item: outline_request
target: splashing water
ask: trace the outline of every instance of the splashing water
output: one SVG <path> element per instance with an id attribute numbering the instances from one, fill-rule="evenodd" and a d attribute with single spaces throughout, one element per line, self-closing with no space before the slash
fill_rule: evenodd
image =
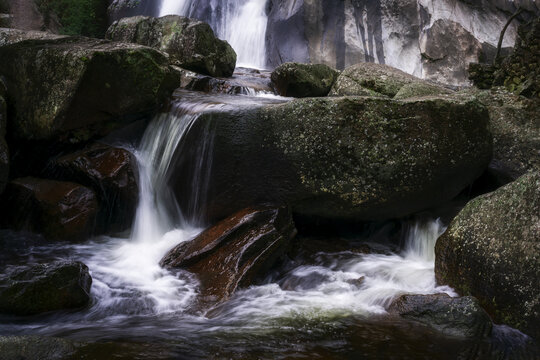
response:
<path id="1" fill-rule="evenodd" d="M 219 38 L 227 40 L 237 53 L 237 66 L 262 69 L 266 67 L 266 31 L 268 19 L 266 13 L 266 6 L 267 0 L 224 0 L 217 4 L 211 3 L 212 10 L 211 14 L 204 14 L 197 17 L 197 7 L 201 5 L 195 0 L 162 0 L 160 11 L 160 16 L 175 14 L 189 17 L 198 18 L 209 23 L 216 33 Z"/>

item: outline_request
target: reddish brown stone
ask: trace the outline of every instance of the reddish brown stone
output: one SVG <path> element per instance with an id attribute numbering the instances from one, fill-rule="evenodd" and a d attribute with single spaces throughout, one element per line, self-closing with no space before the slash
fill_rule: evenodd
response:
<path id="1" fill-rule="evenodd" d="M 125 149 L 117 148 L 102 144 L 95 144 L 90 148 L 58 158 L 52 165 L 52 173 L 61 180 L 74 181 L 93 189 L 98 196 L 103 210 L 101 216 L 103 225 L 106 229 L 123 230 L 129 227 L 134 217 L 138 199 L 138 190 L 136 178 L 136 163 L 133 155 Z"/>
<path id="2" fill-rule="evenodd" d="M 161 265 L 168 268 L 183 268 L 197 275 L 200 282 L 200 304 L 202 309 L 206 309 L 230 297 L 237 288 L 249 286 L 276 262 L 278 258 L 286 252 L 290 241 L 297 233 L 289 210 L 285 208 L 267 208 L 259 209 L 249 208 L 238 212 L 208 229 L 193 240 L 179 245 L 170 251 L 161 261 Z"/>
<path id="3" fill-rule="evenodd" d="M 79 184 L 27 177 L 14 180 L 8 184 L 6 191 L 6 199 L 5 216 L 9 226 L 21 230 L 28 230 L 41 233 L 51 240 L 83 240 L 91 234 L 93 230 L 98 210 L 98 202 L 93 191 Z"/>

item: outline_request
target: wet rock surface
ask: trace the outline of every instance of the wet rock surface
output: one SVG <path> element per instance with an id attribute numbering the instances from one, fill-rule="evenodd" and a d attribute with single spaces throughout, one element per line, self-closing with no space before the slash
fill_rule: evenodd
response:
<path id="1" fill-rule="evenodd" d="M 434 295 L 403 295 L 394 301 L 387 310 L 391 314 L 396 314 L 404 318 L 416 320 L 448 335 L 464 337 L 485 337 L 491 335 L 492 325 L 490 317 L 482 308 L 476 299 L 470 296 L 453 298 L 445 294 L 436 294 Z"/>
<path id="2" fill-rule="evenodd" d="M 277 259 L 285 253 L 289 245 L 289 241 L 295 236 L 296 232 L 290 212 L 285 208 L 248 208 L 231 216 L 208 229 L 191 241 L 179 245 L 173 249 L 161 260 L 160 264 L 167 268 L 182 268 L 196 274 L 200 282 L 200 309 L 206 309 L 229 298 L 237 288 L 246 287 L 252 284 L 269 269 Z"/>
<path id="3" fill-rule="evenodd" d="M 223 76 L 227 77 L 233 74 L 236 63 L 236 54 L 230 45 L 225 41 L 218 39 L 208 24 L 197 20 L 175 15 L 170 15 L 160 18 L 144 17 L 140 16 L 122 19 L 112 24 L 107 33 L 107 38 L 116 41 L 130 42 L 152 47 L 165 52 L 169 54 L 169 59 L 171 63 L 186 69 L 217 77 Z"/>
<path id="4" fill-rule="evenodd" d="M 7 267 L 0 276 L 0 312 L 17 315 L 32 315 L 57 310 L 79 308 L 87 305 L 90 300 L 90 290 L 92 279 L 87 266 L 80 262 L 70 261 L 58 261 L 53 263 L 32 265 L 24 267 Z"/>
<path id="5" fill-rule="evenodd" d="M 136 161 L 133 155 L 125 149 L 110 146 L 103 144 L 97 143 L 84 150 L 57 158 L 49 165 L 50 173 L 60 180 L 76 182 L 92 189 L 98 196 L 102 212 L 100 216 L 100 225 L 107 229 L 123 230 L 130 226 L 133 220 L 138 200 L 137 169 Z"/>
<path id="6" fill-rule="evenodd" d="M 30 360 L 37 359 L 64 360 L 71 359 L 73 354 L 77 351 L 73 343 L 65 339 L 34 336 L 0 336 L 0 360 Z"/>
<path id="7" fill-rule="evenodd" d="M 384 219 L 403 216 L 440 203 L 453 197 L 483 172 L 491 158 L 491 136 L 487 128 L 488 114 L 485 108 L 476 101 L 464 101 L 447 97 L 421 98 L 401 101 L 379 98 L 346 97 L 300 99 L 281 105 L 212 114 L 203 114 L 186 138 L 186 144 L 192 144 L 208 126 L 216 135 L 213 149 L 211 173 L 207 202 L 210 219 L 221 219 L 234 212 L 257 203 L 284 203 L 292 205 L 294 212 L 300 215 L 337 219 L 362 220 Z M 172 178 L 189 171 L 189 162 L 179 157 Z M 173 184 L 181 205 L 186 184 L 179 181 Z"/>
<path id="8" fill-rule="evenodd" d="M 60 240 L 83 241 L 93 232 L 98 212 L 98 199 L 93 191 L 81 185 L 73 183 L 27 177 L 14 180 L 8 184 L 3 201 L 5 205 L 2 210 L 5 225 L 19 230 L 23 229 L 37 232 L 42 234 L 49 240 Z"/>
<path id="9" fill-rule="evenodd" d="M 115 129 L 131 122 L 139 116 L 151 114 L 165 101 L 177 86 L 179 80 L 169 68 L 166 56 L 156 50 L 133 44 L 124 44 L 86 38 L 66 37 L 51 39 L 44 35 L 45 39 L 37 40 L 30 33 L 23 34 L 34 40 L 22 41 L 0 47 L 0 55 L 3 60 L 0 64 L 0 71 L 5 77 L 7 88 L 7 101 L 14 106 L 9 123 L 11 137 L 22 140 L 61 140 L 72 144 L 103 136 Z"/>
<path id="10" fill-rule="evenodd" d="M 479 197 L 469 202 L 452 222 L 447 230 L 439 239 L 436 246 L 435 272 L 438 283 L 452 285 L 460 294 L 475 296 L 496 322 L 501 322 L 517 328 L 536 339 L 540 338 L 540 289 L 538 279 L 540 275 L 540 233 L 538 228 L 540 209 L 540 176 L 538 172 L 532 172 L 493 192 Z"/>
<path id="11" fill-rule="evenodd" d="M 338 76 L 339 72 L 323 64 L 313 64 L 285 63 L 276 68 L 272 73 L 271 78 L 276 90 L 279 95 L 290 97 L 320 97 L 328 95 L 332 87 Z"/>

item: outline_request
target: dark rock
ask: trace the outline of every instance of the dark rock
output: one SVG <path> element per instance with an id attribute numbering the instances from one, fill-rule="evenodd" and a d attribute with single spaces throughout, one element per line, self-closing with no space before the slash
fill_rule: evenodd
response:
<path id="1" fill-rule="evenodd" d="M 435 250 L 436 254 L 435 272 L 438 283 L 452 285 L 460 294 L 475 296 L 496 322 L 500 322 L 519 329 L 532 337 L 540 338 L 540 254 L 540 232 L 539 225 L 540 203 L 540 173 L 536 171 L 528 174 L 492 193 L 481 196 L 469 202 L 452 222 L 446 232 L 438 239 Z"/>
<path id="2" fill-rule="evenodd" d="M 354 97 L 340 97 L 299 99 L 283 104 L 235 111 L 203 114 L 194 125 L 186 137 L 186 149 L 199 144 L 201 136 L 209 129 L 216 135 L 214 139 L 207 202 L 209 219 L 219 220 L 243 208 L 261 203 L 290 204 L 296 214 L 330 219 L 373 220 L 400 217 L 434 206 L 451 199 L 483 172 L 489 163 L 492 153 L 487 110 L 476 101 L 464 101 L 450 97 L 424 98 L 400 101 L 383 98 L 368 98 Z M 182 174 L 190 174 L 190 164 L 185 155 L 180 155 L 171 178 L 178 179 L 173 185 L 182 208 L 187 208 L 183 194 L 189 193 L 191 183 L 182 182 Z"/>
<path id="3" fill-rule="evenodd" d="M 197 275 L 201 283 L 200 292 L 202 308 L 204 309 L 223 301 L 230 297 L 237 288 L 250 286 L 269 269 L 279 257 L 285 253 L 289 245 L 289 241 L 295 236 L 296 232 L 290 212 L 285 208 L 262 208 L 256 209 L 251 208 L 240 211 L 208 229 L 193 240 L 179 245 L 173 249 L 162 259 L 160 264 L 167 268 L 183 268 Z"/>
<path id="4" fill-rule="evenodd" d="M 469 78 L 475 86 L 481 89 L 489 89 L 493 86 L 494 76 L 496 70 L 496 66 L 489 64 L 474 63 L 470 63 L 468 68 Z"/>
<path id="5" fill-rule="evenodd" d="M 5 85 L 0 77 L 0 194 L 2 194 L 4 190 L 8 180 L 9 172 L 9 153 L 8 146 L 5 140 L 7 119 L 7 106 L 4 98 L 6 91 Z"/>
<path id="6" fill-rule="evenodd" d="M 106 229 L 123 230 L 130 226 L 135 214 L 138 201 L 137 170 L 136 160 L 132 154 L 125 149 L 117 148 L 102 144 L 95 144 L 87 149 L 55 159 L 50 166 L 52 175 L 61 180 L 76 182 L 93 189 L 99 198 L 102 212 L 101 219 Z"/>
<path id="7" fill-rule="evenodd" d="M 177 74 L 170 69 L 165 55 L 153 49 L 133 44 L 124 44 L 85 38 L 69 37 L 48 39 L 49 35 L 44 35 L 44 40 L 19 41 L 0 48 L 0 71 L 5 77 L 8 90 L 7 99 L 13 111 L 10 117 L 9 126 L 11 137 L 24 140 L 60 140 L 70 143 L 78 143 L 103 136 L 142 115 L 153 113 L 162 102 L 166 101 L 178 84 Z M 7 37 L 13 36 L 11 31 L 0 30 L 0 40 L 7 31 Z M 25 33 L 26 38 L 32 38 L 33 34 Z"/>
<path id="8" fill-rule="evenodd" d="M 423 59 L 423 69 L 428 74 L 427 79 L 454 85 L 466 83 L 468 79 L 467 69 L 470 62 L 478 62 L 482 54 L 482 43 L 478 40 L 460 24 L 453 21 L 440 19 L 434 22 L 432 26 L 424 31 L 420 40 L 420 49 Z"/>
<path id="9" fill-rule="evenodd" d="M 276 90 L 279 95 L 290 97 L 319 97 L 328 95 L 339 74 L 339 72 L 323 64 L 313 64 L 285 63 L 276 68 L 272 73 L 271 78 Z"/>
<path id="10" fill-rule="evenodd" d="M 108 13 L 110 18 L 115 21 L 123 18 L 136 16 L 143 14 L 149 16 L 159 16 L 160 9 L 161 3 L 153 0 L 113 0 L 110 4 L 108 9 Z"/>
<path id="11" fill-rule="evenodd" d="M 67 36 L 63 35 L 54 34 L 49 32 L 35 31 L 28 31 L 17 29 L 4 29 L 6 28 L 0 30 L 0 46 L 4 46 L 21 42 L 27 40 L 54 40 L 58 39 L 67 38 Z"/>
<path id="12" fill-rule="evenodd" d="M 498 173 L 505 174 L 507 178 L 514 180 L 529 171 L 540 171 L 540 101 L 519 96 L 509 93 L 503 89 L 495 88 L 490 91 L 481 91 L 473 89 L 462 91 L 456 95 L 475 99 L 488 108 L 490 123 L 490 131 L 493 135 L 493 166 Z"/>
<path id="13" fill-rule="evenodd" d="M 14 180 L 8 184 L 5 195 L 3 213 L 5 225 L 19 230 L 24 229 L 41 233 L 51 240 L 85 240 L 93 231 L 98 211 L 98 202 L 93 191 L 78 184 L 26 177 Z"/>
<path id="14" fill-rule="evenodd" d="M 169 54 L 171 63 L 186 69 L 217 77 L 227 77 L 233 74 L 236 63 L 236 54 L 230 45 L 225 41 L 218 39 L 209 25 L 203 22 L 176 15 L 171 15 L 159 18 L 138 16 L 130 18 L 125 18 L 113 23 L 107 32 L 107 38 L 117 41 L 131 42 L 152 47 L 165 52 Z"/>
<path id="15" fill-rule="evenodd" d="M 40 359 L 55 360 L 61 360 L 70 359 L 75 352 L 76 348 L 73 343 L 65 339 L 45 337 L 35 336 L 0 336 L 0 360 L 36 360 Z"/>
<path id="16" fill-rule="evenodd" d="M 485 337 L 490 335 L 492 327 L 492 323 L 488 314 L 484 311 L 475 298 L 470 296 L 453 298 L 445 294 L 437 294 L 433 295 L 403 295 L 393 301 L 388 309 L 388 313 L 400 315 L 402 317 L 418 321 L 451 336 L 470 337 Z"/>
<path id="17" fill-rule="evenodd" d="M 8 269 L 8 274 L 0 277 L 0 312 L 18 315 L 30 315 L 57 310 L 79 308 L 87 305 L 90 299 L 90 291 L 92 280 L 87 266 L 80 262 L 70 261 L 59 261 L 49 264 L 40 264 L 22 268 Z"/>

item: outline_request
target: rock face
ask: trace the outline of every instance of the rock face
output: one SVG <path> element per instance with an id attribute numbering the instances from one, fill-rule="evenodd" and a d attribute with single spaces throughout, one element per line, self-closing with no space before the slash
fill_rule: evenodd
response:
<path id="1" fill-rule="evenodd" d="M 452 222 L 447 230 L 438 240 L 436 247 L 435 273 L 438 283 L 452 285 L 460 294 L 475 296 L 496 321 L 515 327 L 535 338 L 540 338 L 540 265 L 540 173 L 532 172 L 490 194 L 481 196 L 469 202 Z"/>
<path id="2" fill-rule="evenodd" d="M 92 137 L 101 136 L 126 123 L 132 121 L 138 115 L 151 113 L 168 98 L 178 83 L 177 75 L 170 70 L 165 56 L 156 50 L 137 45 L 116 43 L 85 38 L 69 37 L 45 40 L 22 41 L 0 47 L 0 56 L 3 60 L 0 64 L 0 71 L 5 77 L 8 90 L 7 100 L 14 107 L 9 129 L 15 138 L 26 140 L 46 140 L 59 139 L 74 143 L 87 140 Z"/>
<path id="3" fill-rule="evenodd" d="M 491 335 L 492 323 L 490 317 L 480 306 L 477 300 L 473 297 L 468 296 L 464 297 L 453 298 L 445 294 L 438 294 L 434 295 L 403 295 L 394 301 L 387 310 L 392 314 L 397 314 L 402 317 L 418 321 L 446 334 L 453 336 L 466 337 L 483 337 Z"/>
<path id="4" fill-rule="evenodd" d="M 211 219 L 221 219 L 243 208 L 259 203 L 290 204 L 295 212 L 302 215 L 355 220 L 385 219 L 404 216 L 452 198 L 483 172 L 491 157 L 491 135 L 488 130 L 488 112 L 476 101 L 463 101 L 449 97 L 420 98 L 403 101 L 379 98 L 343 97 L 298 99 L 285 104 L 228 112 L 202 114 L 185 139 L 187 146 L 198 144 L 200 138 L 208 128 L 215 133 L 210 182 L 207 195 L 208 213 Z M 182 174 L 190 173 L 189 162 L 180 155 L 171 179 L 180 179 Z M 187 208 L 181 195 L 186 193 L 188 184 L 174 184 L 182 208 Z"/>
<path id="5" fill-rule="evenodd" d="M 71 357 L 76 351 L 75 345 L 67 340 L 58 338 L 53 338 L 34 336 L 0 336 L 0 360 L 5 360 L 22 359 L 20 360 L 33 359 L 64 360 Z"/>
<path id="6" fill-rule="evenodd" d="M 125 18 L 113 23 L 107 32 L 107 38 L 118 41 L 135 43 L 152 47 L 165 52 L 169 54 L 171 63 L 186 69 L 217 77 L 227 77 L 233 74 L 236 63 L 236 54 L 230 45 L 225 41 L 218 39 L 209 25 L 203 22 L 180 16 L 171 15 L 159 18 L 141 17 Z"/>
<path id="7" fill-rule="evenodd" d="M 109 229 L 123 230 L 130 226 L 133 219 L 138 201 L 138 193 L 136 161 L 131 153 L 126 150 L 101 144 L 95 144 L 87 149 L 55 159 L 50 166 L 52 174 L 59 179 L 76 182 L 93 189 L 98 196 L 101 207 L 104 211 L 101 215 L 102 226 Z"/>
<path id="8" fill-rule="evenodd" d="M 93 232 L 98 211 L 98 202 L 96 196 L 92 190 L 74 183 L 32 178 L 28 177 L 14 180 L 8 184 L 5 196 L 4 218 L 9 225 L 17 229 L 29 230 L 41 233 L 51 240 L 69 240 L 82 241 Z"/>
<path id="9" fill-rule="evenodd" d="M 285 208 L 266 208 L 256 209 L 250 208 L 241 211 L 220 222 L 207 230 L 190 242 L 182 243 L 170 251 L 161 261 L 161 265 L 168 268 L 183 268 L 197 275 L 201 283 L 200 294 L 201 307 L 205 309 L 230 297 L 237 288 L 249 286 L 269 269 L 278 258 L 286 252 L 290 241 L 296 235 L 296 230 L 292 221 L 291 213 Z"/>
<path id="10" fill-rule="evenodd" d="M 359 63 L 344 70 L 338 77 L 330 92 L 330 96 L 345 96 L 349 95 L 360 96 L 386 96 L 392 98 L 405 98 L 417 96 L 436 95 L 450 93 L 450 91 L 442 87 L 431 84 L 395 68 L 389 66 L 372 63 Z"/>
<path id="11" fill-rule="evenodd" d="M 6 102 L 4 98 L 6 91 L 5 85 L 2 79 L 0 77 L 0 195 L 3 192 L 7 183 L 9 172 L 9 153 L 7 144 L 5 138 L 6 133 L 7 115 L 7 107 Z"/>
<path id="12" fill-rule="evenodd" d="M 0 312 L 18 315 L 31 315 L 50 311 L 83 307 L 91 300 L 89 295 L 92 281 L 87 266 L 79 262 L 58 261 L 50 264 L 36 265 L 23 269 L 16 269 L 8 276 L 0 277 Z"/>
<path id="13" fill-rule="evenodd" d="M 276 68 L 272 73 L 271 78 L 276 90 L 279 95 L 290 97 L 319 97 L 328 95 L 329 92 L 337 78 L 339 73 L 335 70 L 323 64 L 311 64 L 285 63 Z"/>
<path id="14" fill-rule="evenodd" d="M 482 56 L 482 43 L 462 26 L 456 22 L 445 20 L 437 20 L 430 28 L 423 32 L 420 41 L 420 49 L 423 60 L 423 70 L 426 75 L 425 78 L 436 81 L 456 85 L 466 83 L 468 79 L 468 73 L 467 71 L 469 63 L 478 61 Z"/>

